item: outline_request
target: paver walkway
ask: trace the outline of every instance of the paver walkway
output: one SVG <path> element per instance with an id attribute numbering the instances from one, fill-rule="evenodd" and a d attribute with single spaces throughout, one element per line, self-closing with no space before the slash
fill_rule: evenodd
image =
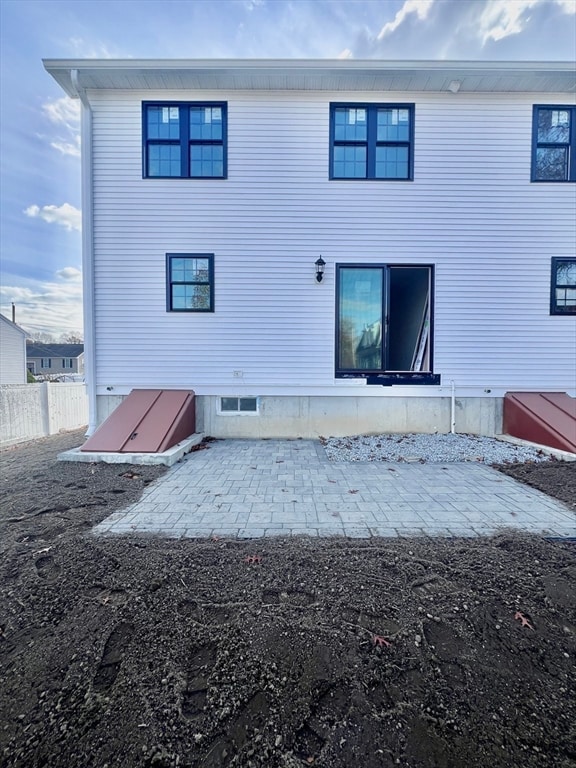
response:
<path id="1" fill-rule="evenodd" d="M 310 440 L 224 440 L 211 443 L 207 449 L 193 452 L 146 491 L 138 503 L 112 515 L 95 528 L 96 533 L 150 532 L 176 537 L 209 537 L 213 536 L 250 538 L 278 535 L 306 534 L 316 536 L 341 535 L 351 537 L 429 535 L 471 536 L 492 534 L 502 526 L 554 537 L 576 537 L 576 517 L 565 505 L 486 466 L 474 463 L 438 464 L 365 462 L 361 463 L 329 462 L 320 443 Z"/>

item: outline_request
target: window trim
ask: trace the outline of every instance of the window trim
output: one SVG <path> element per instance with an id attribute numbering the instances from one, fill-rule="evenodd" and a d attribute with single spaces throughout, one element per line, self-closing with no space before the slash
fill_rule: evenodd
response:
<path id="1" fill-rule="evenodd" d="M 227 129 L 228 125 L 227 116 L 227 102 L 213 101 L 142 101 L 142 178 L 147 179 L 184 179 L 204 181 L 227 179 L 227 150 L 228 144 Z M 220 107 L 222 111 L 222 140 L 191 140 L 189 126 L 190 107 Z M 185 112 L 185 116 L 181 120 L 179 139 L 149 139 L 147 114 L 150 107 L 177 107 Z M 223 174 L 218 176 L 198 176 L 190 174 L 190 148 L 191 144 L 198 146 L 221 145 L 223 149 Z M 148 156 L 149 145 L 179 145 L 181 150 L 180 161 L 180 174 L 176 176 L 152 175 L 148 174 Z"/>
<path id="2" fill-rule="evenodd" d="M 330 102 L 329 125 L 329 180 L 355 182 L 371 181 L 382 182 L 405 182 L 414 180 L 414 146 L 415 124 L 415 103 L 391 103 L 369 102 L 356 103 L 350 102 Z M 376 137 L 376 114 L 379 109 L 408 109 L 410 116 L 409 141 L 387 142 L 377 142 Z M 367 109 L 367 136 L 366 141 L 335 141 L 335 111 L 342 108 L 359 109 Z M 385 178 L 387 177 L 375 177 L 375 159 L 377 146 L 408 146 L 408 175 L 404 177 Z M 334 146 L 366 146 L 366 177 L 346 177 L 334 175 Z"/>
<path id="3" fill-rule="evenodd" d="M 557 265 L 564 262 L 574 262 L 576 265 L 576 258 L 564 257 L 552 257 L 551 262 L 550 296 L 550 315 L 557 316 L 572 316 L 576 315 L 576 308 L 565 310 L 558 309 L 556 294 L 556 290 L 559 286 L 557 280 Z"/>
<path id="4" fill-rule="evenodd" d="M 560 104 L 538 104 L 533 106 L 532 119 L 531 173 L 530 181 L 534 183 L 576 183 L 576 106 Z M 571 121 L 570 134 L 568 142 L 568 176 L 564 179 L 546 179 L 538 178 L 536 174 L 537 160 L 537 150 L 542 146 L 567 146 L 565 145 L 556 145 L 546 142 L 538 143 L 538 116 L 540 110 L 565 110 L 571 112 Z"/>
<path id="5" fill-rule="evenodd" d="M 441 381 L 440 375 L 434 373 L 434 309 L 435 265 L 430 263 L 365 263 L 347 263 L 336 263 L 335 318 L 335 355 L 334 359 L 335 369 L 335 379 L 365 379 L 367 385 L 381 385 L 385 386 L 400 385 L 440 385 Z M 406 268 L 425 268 L 429 270 L 430 278 L 429 313 L 429 336 L 430 340 L 429 351 L 430 371 L 392 371 L 372 369 L 362 370 L 339 368 L 339 348 L 340 326 L 339 310 L 341 273 L 343 269 L 380 269 L 385 271 L 383 297 L 384 306 L 382 315 L 386 318 L 389 307 L 389 278 L 387 274 L 390 269 L 395 267 Z"/>
<path id="6" fill-rule="evenodd" d="M 166 253 L 166 312 L 175 313 L 214 313 L 214 253 Z M 171 261 L 175 258 L 204 258 L 208 259 L 209 265 L 209 272 L 208 283 L 172 281 Z M 172 285 L 204 285 L 208 284 L 210 289 L 210 304 L 209 308 L 172 308 Z"/>

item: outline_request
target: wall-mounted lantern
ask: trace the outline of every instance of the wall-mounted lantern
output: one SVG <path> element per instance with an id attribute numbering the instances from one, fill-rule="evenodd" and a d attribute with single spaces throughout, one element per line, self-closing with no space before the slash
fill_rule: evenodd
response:
<path id="1" fill-rule="evenodd" d="M 318 283 L 322 282 L 324 272 L 324 268 L 327 263 L 322 259 L 322 255 L 315 261 L 316 271 L 316 279 Z"/>

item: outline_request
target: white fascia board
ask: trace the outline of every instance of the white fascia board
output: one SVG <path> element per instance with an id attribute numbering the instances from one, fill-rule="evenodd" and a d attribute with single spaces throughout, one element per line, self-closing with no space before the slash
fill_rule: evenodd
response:
<path id="1" fill-rule="evenodd" d="M 44 66 L 70 97 L 79 96 L 77 87 L 93 89 L 148 89 L 149 78 L 162 75 L 167 88 L 202 87 L 236 89 L 317 89 L 338 90 L 336 86 L 371 89 L 382 86 L 381 79 L 401 79 L 401 90 L 418 91 L 445 91 L 453 80 L 461 81 L 461 91 L 535 91 L 542 89 L 536 84 L 545 78 L 544 90 L 571 93 L 576 92 L 576 65 L 572 62 L 387 61 L 375 60 L 286 60 L 244 59 L 184 60 L 178 59 L 90 60 L 44 59 Z M 506 79 L 501 86 L 493 79 L 498 76 Z M 71 74 L 75 70 L 77 74 L 76 84 Z"/>
<path id="2" fill-rule="evenodd" d="M 333 59 L 43 59 L 44 66 L 49 71 L 54 69 L 103 70 L 174 70 L 187 69 L 200 71 L 205 70 L 255 70 L 268 71 L 278 69 L 285 71 L 343 71 L 356 70 L 400 72 L 410 70 L 426 72 L 432 70 L 465 71 L 480 72 L 484 71 L 525 72 L 539 71 L 544 73 L 569 71 L 576 72 L 576 64 L 572 62 L 517 61 L 413 60 L 413 61 Z"/>

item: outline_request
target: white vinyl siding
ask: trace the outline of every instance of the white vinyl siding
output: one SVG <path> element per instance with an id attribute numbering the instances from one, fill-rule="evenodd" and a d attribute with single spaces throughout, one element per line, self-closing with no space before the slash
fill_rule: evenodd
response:
<path id="1" fill-rule="evenodd" d="M 2 316 L 0 316 L 0 385 L 8 385 L 25 384 L 27 380 L 26 355 L 26 337 L 25 332 L 16 325 L 12 323 Z"/>
<path id="2" fill-rule="evenodd" d="M 394 94 L 394 100 L 414 103 L 414 181 L 409 183 L 329 180 L 329 102 L 386 102 L 381 93 L 281 92 L 100 92 L 89 93 L 94 113 L 94 236 L 96 308 L 96 384 L 102 395 L 110 385 L 121 391 L 136 387 L 191 387 L 199 394 L 346 394 L 384 395 L 389 391 L 334 377 L 335 263 L 434 264 L 434 372 L 442 375 L 442 384 L 479 390 L 545 388 L 575 391 L 576 319 L 549 315 L 550 258 L 574 255 L 576 204 L 572 185 L 531 185 L 532 105 L 566 102 L 563 94 Z M 228 103 L 228 176 L 227 180 L 142 179 L 141 101 L 185 99 Z M 166 313 L 165 253 L 213 253 L 215 260 L 215 310 L 212 315 Z M 316 283 L 314 263 L 321 253 L 326 263 L 323 283 Z M 413 388 L 403 394 L 438 395 L 438 388 Z"/>

